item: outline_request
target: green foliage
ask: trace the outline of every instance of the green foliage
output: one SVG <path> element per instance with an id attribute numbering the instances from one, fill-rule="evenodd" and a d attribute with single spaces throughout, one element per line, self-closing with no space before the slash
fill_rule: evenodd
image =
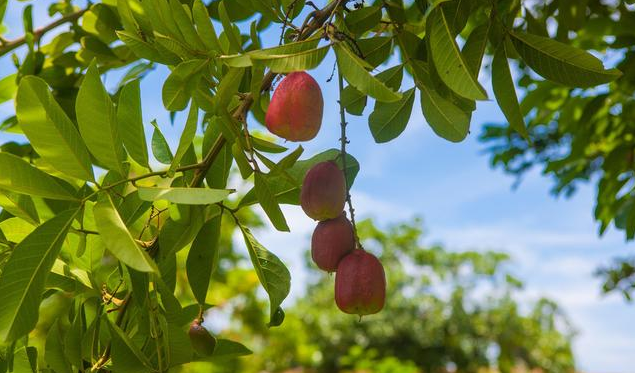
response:
<path id="1" fill-rule="evenodd" d="M 522 306 L 516 300 L 522 283 L 509 272 L 509 259 L 506 254 L 489 251 L 450 251 L 440 246 L 423 246 L 420 220 L 380 228 L 366 220 L 357 226 L 364 246 L 378 255 L 386 268 L 388 284 L 387 306 L 381 313 L 364 317 L 359 322 L 356 315 L 345 315 L 338 311 L 332 300 L 333 276 L 321 272 L 307 259 L 307 267 L 312 279 L 305 296 L 298 299 L 293 307 L 287 308 L 287 317 L 281 327 L 260 334 L 251 315 L 241 314 L 241 334 L 253 333 L 252 339 L 262 338 L 261 349 L 253 359 L 232 371 L 251 372 L 265 371 L 280 372 L 295 368 L 299 371 L 342 372 L 369 369 L 374 372 L 438 372 L 452 364 L 460 372 L 480 372 L 484 369 L 498 367 L 500 372 L 509 372 L 519 367 L 564 373 L 573 371 L 573 358 L 570 341 L 574 331 L 556 304 L 546 298 L 531 304 L 528 311 L 520 312 Z M 261 315 L 265 312 L 260 309 L 252 312 Z"/>
<path id="2" fill-rule="evenodd" d="M 635 12 L 623 3 L 575 2 L 548 1 L 545 5 L 527 8 L 524 26 L 507 35 L 512 43 L 504 43 L 508 58 L 513 56 L 512 49 L 522 58 L 519 82 L 522 92 L 519 112 L 527 126 L 530 144 L 508 128 L 506 124 L 486 124 L 480 139 L 487 144 L 493 166 L 499 166 L 520 180 L 523 174 L 535 167 L 541 168 L 543 173 L 554 181 L 553 194 L 571 196 L 579 184 L 594 183 L 597 189 L 597 196 L 594 212 L 601 236 L 611 225 L 624 232 L 627 240 L 635 239 L 635 190 L 633 184 L 633 166 L 634 154 L 632 140 L 635 130 L 635 100 L 632 93 L 635 86 L 635 58 L 632 47 Z M 631 260 L 626 258 L 597 273 L 605 279 L 604 291 L 619 289 L 626 295 L 634 277 L 627 269 Z M 595 50 L 609 57 L 618 69 L 605 70 L 599 59 L 579 48 Z M 520 123 L 516 109 L 510 102 L 506 105 L 500 105 L 510 123 Z M 587 87 L 606 82 L 611 82 L 601 88 L 573 89 L 568 87 Z M 553 23 L 553 29 L 546 30 L 547 18 Z M 529 68 L 548 80 L 539 79 Z"/>
<path id="3" fill-rule="evenodd" d="M 343 167 L 350 189 L 361 167 L 354 157 L 334 149 L 304 156 L 302 147 L 285 147 L 270 138 L 253 135 L 246 121 L 264 121 L 272 85 L 279 73 L 313 69 L 333 50 L 339 75 L 348 82 L 339 97 L 348 113 L 362 115 L 370 96 L 375 102 L 368 118 L 370 131 L 378 144 L 395 139 L 406 129 L 418 93 L 424 115 L 435 134 L 456 143 L 467 137 L 475 101 L 488 98 L 478 77 L 486 55 L 496 52 L 492 77 L 494 92 L 513 129 L 525 135 L 522 116 L 527 116 L 527 96 L 519 107 L 508 60 L 528 66 L 548 81 L 534 84 L 542 91 L 582 105 L 594 101 L 584 116 L 603 125 L 585 129 L 587 136 L 603 136 L 605 126 L 620 126 L 619 139 L 630 138 L 630 128 L 615 119 L 629 112 L 630 53 L 624 53 L 623 74 L 604 65 L 584 49 L 604 50 L 605 42 L 594 29 L 616 29 L 614 45 L 625 45 L 617 24 L 604 13 L 588 22 L 578 16 L 587 12 L 557 11 L 568 32 L 558 32 L 557 41 L 544 37 L 543 16 L 533 19 L 515 1 L 377 1 L 371 2 L 329 1 L 313 12 L 310 3 L 302 0 L 102 0 L 81 9 L 71 0 L 53 1 L 47 12 L 57 20 L 49 25 L 33 25 L 33 13 L 38 1 L 24 7 L 24 37 L 0 40 L 0 58 L 12 58 L 16 68 L 0 77 L 0 103 L 14 100 L 16 111 L 0 124 L 0 131 L 25 135 L 17 142 L 3 144 L 0 153 L 0 301 L 0 336 L 8 345 L 0 360 L 16 369 L 94 370 L 122 372 L 163 371 L 180 365 L 249 354 L 250 350 L 238 342 L 220 337 L 213 356 L 198 357 L 187 342 L 187 325 L 207 309 L 242 295 L 259 308 L 256 290 L 261 285 L 268 297 L 269 319 L 252 328 L 274 327 L 295 316 L 280 307 L 290 291 L 291 274 L 275 254 L 260 244 L 250 229 L 261 224 L 249 207 L 258 203 L 276 230 L 290 230 L 279 204 L 298 204 L 301 183 L 307 170 L 318 161 L 335 160 Z M 158 65 L 171 71 L 162 86 L 161 102 L 181 132 L 176 150 L 171 150 L 158 123 L 153 119 L 149 153 L 142 107 L 142 79 Z M 632 193 L 622 194 L 616 184 L 605 181 L 599 195 L 610 200 L 596 212 L 604 224 L 614 219 L 625 227 L 635 226 L 633 214 L 627 208 Z M 387 371 L 421 365 L 416 358 L 396 362 L 383 355 L 358 355 L 352 350 L 349 367 L 364 368 L 363 359 L 375 361 Z M 608 82 L 618 88 L 595 98 L 583 93 L 572 95 L 558 84 L 584 88 Z M 485 364 L 479 352 L 471 359 L 458 343 L 446 341 L 456 363 Z M 236 229 L 243 235 L 252 270 L 242 267 L 247 256 L 235 252 L 231 238 Z M 266 28 L 284 26 L 278 45 L 260 40 Z M 104 84 L 104 75 L 117 68 L 124 72 L 119 85 Z M 531 119 L 527 122 L 532 145 L 522 140 L 523 147 L 539 145 L 540 135 Z M 612 137 L 592 150 L 611 152 L 618 137 Z M 542 330 L 522 343 L 513 340 L 512 346 L 526 348 L 542 336 Z M 422 298 L 401 299 L 413 311 Z M 414 79 L 414 86 L 402 87 L 404 71 Z M 579 120 L 578 106 L 563 116 Z M 0 23 L 5 16 L 7 1 L 0 1 Z M 619 115 L 610 106 L 617 101 L 625 104 Z M 440 329 L 420 329 L 422 338 Z M 539 356 L 529 364 L 545 367 Z M 567 40 L 570 31 L 576 31 L 579 39 Z M 532 323 L 520 315 L 512 321 Z M 175 114 L 190 107 L 186 116 Z M 624 171 L 617 166 L 604 172 Z M 465 299 L 457 292 L 457 305 Z M 428 364 L 442 364 L 431 357 Z M 451 267 L 456 258 L 443 263 Z M 586 149 L 579 154 L 596 154 Z M 300 304 L 294 312 L 304 312 Z"/>

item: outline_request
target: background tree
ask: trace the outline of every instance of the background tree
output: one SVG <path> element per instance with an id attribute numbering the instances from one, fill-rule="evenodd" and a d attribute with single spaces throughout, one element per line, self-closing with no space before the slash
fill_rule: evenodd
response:
<path id="1" fill-rule="evenodd" d="M 547 372 L 573 372 L 574 363 L 570 342 L 575 332 L 558 306 L 551 300 L 541 299 L 533 304 L 517 301 L 518 293 L 523 285 L 509 270 L 509 259 L 506 254 L 490 251 L 451 251 L 439 245 L 432 246 L 422 245 L 421 221 L 416 220 L 379 229 L 370 219 L 357 225 L 365 247 L 379 256 L 389 275 L 387 308 L 379 314 L 357 323 L 355 316 L 343 315 L 334 306 L 332 296 L 334 277 L 317 270 L 308 257 L 306 265 L 312 279 L 303 296 L 288 310 L 284 324 L 279 328 L 264 331 L 261 327 L 267 309 L 246 307 L 236 314 L 228 328 L 255 341 L 256 355 L 239 365 L 217 366 L 215 371 L 280 372 L 299 368 L 303 371 L 334 372 L 352 370 L 379 372 L 442 372 L 451 366 L 460 372 L 477 372 L 489 367 L 505 372 L 515 369 L 540 369 Z M 191 367 L 192 371 L 203 368 L 199 365 Z"/>
<path id="2" fill-rule="evenodd" d="M 267 294 L 269 307 L 267 325 L 274 328 L 284 321 L 281 304 L 289 292 L 291 274 L 279 258 L 262 246 L 252 234 L 248 207 L 258 203 L 275 228 L 283 232 L 289 229 L 279 203 L 297 204 L 303 176 L 312 165 L 325 160 L 337 160 L 351 187 L 360 165 L 346 151 L 346 114 L 360 114 L 370 98 L 376 101 L 367 121 L 376 142 L 388 142 L 404 132 L 417 91 L 426 120 L 437 135 L 456 143 L 467 136 L 476 101 L 488 99 L 478 77 L 485 54 L 492 54 L 491 78 L 495 97 L 513 129 L 527 138 L 507 59 L 519 59 L 555 84 L 586 88 L 616 80 L 621 72 L 604 68 L 599 60 L 583 50 L 533 33 L 518 1 L 449 1 L 441 2 L 386 0 L 369 3 L 339 0 L 317 4 L 300 0 L 225 0 L 212 2 L 168 0 L 105 0 L 82 8 L 68 0 L 52 2 L 48 10 L 56 20 L 48 25 L 33 25 L 33 3 L 23 9 L 24 36 L 14 39 L 0 38 L 0 57 L 10 54 L 16 70 L 1 78 L 1 101 L 14 100 L 16 113 L 5 119 L 0 130 L 24 135 L 21 140 L 0 146 L 0 245 L 2 264 L 0 285 L 0 339 L 5 345 L 0 367 L 19 372 L 40 369 L 67 371 L 161 372 L 185 363 L 250 352 L 239 343 L 219 337 L 212 357 L 194 353 L 187 338 L 187 326 L 210 306 L 210 280 L 219 262 L 220 237 L 229 229 L 238 228 L 258 279 Z M 282 74 L 316 68 L 330 50 L 334 50 L 340 94 L 342 133 L 340 147 L 300 159 L 304 150 L 299 146 L 292 150 L 250 130 L 247 120 L 263 122 L 274 81 Z M 162 87 L 163 105 L 183 129 L 176 150 L 171 150 L 155 120 L 149 147 L 143 122 L 139 81 L 156 65 L 167 65 L 171 72 Z M 107 91 L 101 75 L 114 69 L 127 69 L 122 81 Z M 283 27 L 278 44 L 264 45 L 261 33 L 273 24 Z M 246 194 L 235 193 L 244 179 L 251 188 Z M 0 20 L 7 15 L 7 0 L 0 1 Z M 239 180 L 229 179 L 232 164 L 239 170 Z M 177 263 L 185 257 L 185 271 Z M 54 302 L 62 303 L 63 307 L 47 307 Z M 184 295 L 183 288 L 191 291 L 193 298 Z M 53 323 L 38 326 L 45 319 Z"/>
<path id="3" fill-rule="evenodd" d="M 524 5 L 524 25 L 534 34 L 548 36 L 565 43 L 604 54 L 623 72 L 622 76 L 605 86 L 587 89 L 563 87 L 541 79 L 529 70 L 529 63 L 519 62 L 519 86 L 524 93 L 520 106 L 526 122 L 531 142 L 508 130 L 506 124 L 492 124 L 485 126 L 480 138 L 487 145 L 494 166 L 499 166 L 520 180 L 522 175 L 534 167 L 542 167 L 542 172 L 554 180 L 553 194 L 571 196 L 580 183 L 594 183 L 597 188 L 597 199 L 594 214 L 601 235 L 612 225 L 619 230 L 623 230 L 627 241 L 635 238 L 635 187 L 633 183 L 635 116 L 635 35 L 633 31 L 635 24 L 635 10 L 630 1 L 603 2 L 602 1 L 551 1 Z M 635 286 L 635 258 L 616 258 L 615 263 L 597 271 L 605 278 L 604 291 L 620 290 L 628 300 Z"/>

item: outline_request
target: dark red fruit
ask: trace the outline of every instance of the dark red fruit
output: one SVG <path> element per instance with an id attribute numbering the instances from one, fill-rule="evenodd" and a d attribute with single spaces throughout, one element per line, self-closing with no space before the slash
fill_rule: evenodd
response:
<path id="1" fill-rule="evenodd" d="M 205 356 L 209 356 L 213 354 L 216 344 L 216 340 L 201 324 L 200 319 L 195 319 L 191 324 L 188 332 L 189 336 L 192 346 L 196 352 L 200 355 Z"/>
<path id="2" fill-rule="evenodd" d="M 373 255 L 361 249 L 356 249 L 344 257 L 338 265 L 335 282 L 335 300 L 338 307 L 344 312 L 349 314 L 366 315 L 374 314 L 380 311 L 384 307 L 386 288 L 386 283 L 384 270 L 382 265 L 378 259 Z"/>
<path id="3" fill-rule="evenodd" d="M 300 199 L 302 208 L 307 215 L 312 218 L 320 221 L 337 218 L 343 210 L 346 198 L 346 185 L 343 173 L 334 161 L 326 161 L 314 165 L 307 173 L 303 182 Z"/>
<path id="4" fill-rule="evenodd" d="M 312 259 L 320 269 L 329 272 L 337 271 L 337 267 L 341 259 L 355 248 L 355 243 L 352 225 L 342 212 L 339 217 L 332 219 L 319 222 L 312 236 L 311 251 Z"/>
<path id="5" fill-rule="evenodd" d="M 323 113 L 323 97 L 318 83 L 308 74 L 304 72 L 294 72 L 289 74 L 279 83 L 273 95 L 265 117 L 265 123 L 269 131 L 289 141 L 307 141 L 313 139 L 317 134 L 321 126 Z"/>

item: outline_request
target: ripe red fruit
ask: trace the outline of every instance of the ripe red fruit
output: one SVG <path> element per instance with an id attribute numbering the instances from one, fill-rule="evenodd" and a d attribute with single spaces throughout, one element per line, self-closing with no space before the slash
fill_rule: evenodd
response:
<path id="1" fill-rule="evenodd" d="M 287 75 L 279 84 L 274 93 L 265 117 L 265 123 L 269 131 L 289 141 L 307 141 L 313 139 L 317 134 L 321 126 L 323 113 L 323 97 L 318 83 L 308 74 L 304 72 L 294 72 Z"/>
<path id="2" fill-rule="evenodd" d="M 302 208 L 307 215 L 312 218 L 320 221 L 337 218 L 342 213 L 346 199 L 346 184 L 343 173 L 334 161 L 328 161 L 315 164 L 307 173 L 303 182 L 300 199 Z"/>
<path id="3" fill-rule="evenodd" d="M 355 243 L 352 224 L 342 212 L 339 217 L 332 219 L 319 222 L 312 236 L 311 251 L 312 259 L 320 269 L 329 272 L 337 271 L 337 267 L 341 259 L 355 248 Z"/>
<path id="4" fill-rule="evenodd" d="M 190 326 L 188 333 L 192 346 L 196 352 L 200 355 L 205 356 L 209 356 L 213 354 L 216 344 L 216 339 L 201 325 L 201 321 L 198 319 L 194 319 Z"/>
<path id="5" fill-rule="evenodd" d="M 335 300 L 338 307 L 344 312 L 350 314 L 356 314 L 361 316 L 373 314 L 378 312 L 383 308 L 385 300 L 386 284 L 385 275 L 383 267 L 379 260 L 373 255 L 361 249 L 356 249 L 344 257 L 338 265 L 335 282 Z"/>

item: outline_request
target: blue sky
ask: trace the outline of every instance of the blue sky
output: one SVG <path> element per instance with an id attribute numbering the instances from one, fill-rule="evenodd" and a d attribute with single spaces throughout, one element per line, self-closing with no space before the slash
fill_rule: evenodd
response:
<path id="1" fill-rule="evenodd" d="M 627 304 L 617 295 L 602 296 L 600 292 L 600 281 L 591 274 L 598 266 L 608 263 L 612 257 L 632 253 L 633 245 L 625 243 L 622 232 L 610 230 L 600 240 L 592 214 L 595 192 L 593 185 L 585 185 L 570 199 L 555 199 L 549 194 L 550 182 L 536 170 L 528 174 L 518 189 L 512 190 L 513 179 L 489 167 L 487 156 L 482 154 L 485 147 L 476 140 L 482 124 L 491 121 L 502 122 L 504 118 L 494 101 L 479 102 L 472 123 L 472 134 L 462 143 L 454 144 L 437 137 L 430 129 L 421 113 L 418 94 L 407 130 L 398 138 L 386 144 L 375 144 L 368 129 L 367 118 L 374 104 L 370 101 L 363 117 L 349 116 L 349 151 L 361 162 L 361 169 L 352 191 L 354 205 L 360 217 L 374 217 L 381 225 L 402 221 L 415 216 L 423 216 L 429 243 L 442 243 L 453 250 L 494 249 L 511 253 L 514 270 L 527 285 L 519 298 L 528 303 L 542 296 L 548 296 L 561 304 L 579 332 L 574 345 L 577 360 L 581 371 L 599 373 L 633 373 L 633 357 L 635 353 L 635 323 L 632 322 L 635 306 Z M 305 275 L 301 269 L 303 255 L 315 223 L 305 216 L 299 207 L 284 206 L 292 232 L 287 234 L 266 230 L 257 233 L 264 244 L 288 263 L 293 274 L 292 297 L 301 296 Z M 303 144 L 307 156 L 339 145 L 339 115 L 337 103 L 337 81 L 325 82 L 331 73 L 334 60 L 332 52 L 312 74 L 322 87 L 325 103 L 323 127 L 316 139 Z M 151 133 L 150 119 L 157 118 L 170 144 L 175 148 L 184 122 L 178 118 L 174 127 L 168 125 L 168 116 L 161 103 L 161 86 L 168 69 L 161 67 L 152 72 L 142 83 L 144 119 L 147 133 Z M 21 34 L 21 9 L 25 4 L 10 0 L 4 25 L 9 28 L 8 39 Z M 46 1 L 34 2 L 36 26 L 46 22 Z M 10 56 L 0 58 L 0 77 L 14 71 Z M 266 46 L 277 43 L 277 28 L 270 28 L 263 39 Z M 11 103 L 0 106 L 0 120 L 13 112 Z M 121 73 L 115 72 L 106 77 L 109 85 L 116 83 Z M 412 82 L 406 79 L 401 89 L 412 88 Z M 263 128 L 252 119 L 250 128 Z M 11 137 L 0 133 L 0 143 Z M 488 76 L 481 76 L 481 82 L 486 83 Z"/>

